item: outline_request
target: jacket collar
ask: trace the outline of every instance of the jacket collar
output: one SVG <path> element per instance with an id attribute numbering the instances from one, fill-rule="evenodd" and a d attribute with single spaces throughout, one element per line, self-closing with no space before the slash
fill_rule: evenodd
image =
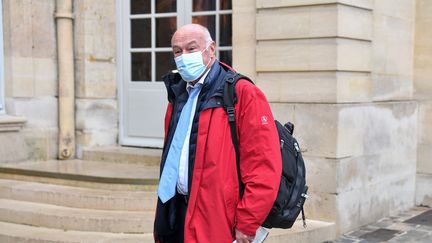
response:
<path id="1" fill-rule="evenodd" d="M 183 80 L 178 72 L 170 72 L 162 77 L 166 87 L 167 88 L 168 100 L 171 103 L 186 92 L 186 82 Z M 222 68 L 221 67 L 218 61 L 215 61 L 210 70 L 206 78 L 205 79 L 203 87 L 201 92 L 205 92 L 210 89 L 213 85 L 213 81 L 217 79 Z"/>

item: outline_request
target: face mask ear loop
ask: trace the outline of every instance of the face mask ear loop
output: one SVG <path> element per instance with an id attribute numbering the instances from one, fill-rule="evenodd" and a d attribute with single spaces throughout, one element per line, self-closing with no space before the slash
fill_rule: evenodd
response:
<path id="1" fill-rule="evenodd" d="M 205 69 L 206 67 L 206 70 L 209 65 L 212 59 L 212 57 L 210 57 L 210 59 L 208 63 L 206 64 Z M 201 52 L 202 53 L 206 51 L 208 51 L 206 50 L 210 47 L 211 43 Z"/>

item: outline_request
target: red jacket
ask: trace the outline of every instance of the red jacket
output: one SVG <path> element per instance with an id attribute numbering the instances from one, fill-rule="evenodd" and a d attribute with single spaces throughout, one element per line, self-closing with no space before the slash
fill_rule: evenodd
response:
<path id="1" fill-rule="evenodd" d="M 271 208 L 276 197 L 279 186 L 281 174 L 281 157 L 277 132 L 269 105 L 264 95 L 257 87 L 246 80 L 239 80 L 236 86 L 236 92 L 238 100 L 235 108 L 240 151 L 241 176 L 245 187 L 244 196 L 240 201 L 239 186 L 236 168 L 236 157 L 230 134 L 230 129 L 225 110 L 221 107 L 203 110 L 199 117 L 194 169 L 184 231 L 186 243 L 231 243 L 235 236 L 234 228 L 248 235 L 254 235 L 258 227 L 262 224 Z M 167 132 L 170 121 L 172 110 L 171 103 L 167 109 L 165 120 L 165 128 Z"/>

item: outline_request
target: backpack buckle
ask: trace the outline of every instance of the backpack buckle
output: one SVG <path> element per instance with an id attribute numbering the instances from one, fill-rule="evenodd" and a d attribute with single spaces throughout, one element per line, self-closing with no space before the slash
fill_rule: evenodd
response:
<path id="1" fill-rule="evenodd" d="M 235 111 L 234 107 L 228 107 L 226 108 L 228 116 L 228 121 L 231 122 L 235 122 Z"/>

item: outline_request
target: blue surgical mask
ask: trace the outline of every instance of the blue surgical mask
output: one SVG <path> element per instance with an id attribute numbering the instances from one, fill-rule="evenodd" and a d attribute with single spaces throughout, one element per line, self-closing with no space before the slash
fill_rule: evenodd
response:
<path id="1" fill-rule="evenodd" d="M 198 51 L 196 52 L 183 54 L 180 56 L 174 58 L 177 68 L 180 74 L 184 81 L 189 82 L 191 82 L 197 80 L 205 71 L 210 62 L 206 65 L 204 65 L 202 55 L 203 52 L 207 50 L 208 47 L 202 51 Z"/>

